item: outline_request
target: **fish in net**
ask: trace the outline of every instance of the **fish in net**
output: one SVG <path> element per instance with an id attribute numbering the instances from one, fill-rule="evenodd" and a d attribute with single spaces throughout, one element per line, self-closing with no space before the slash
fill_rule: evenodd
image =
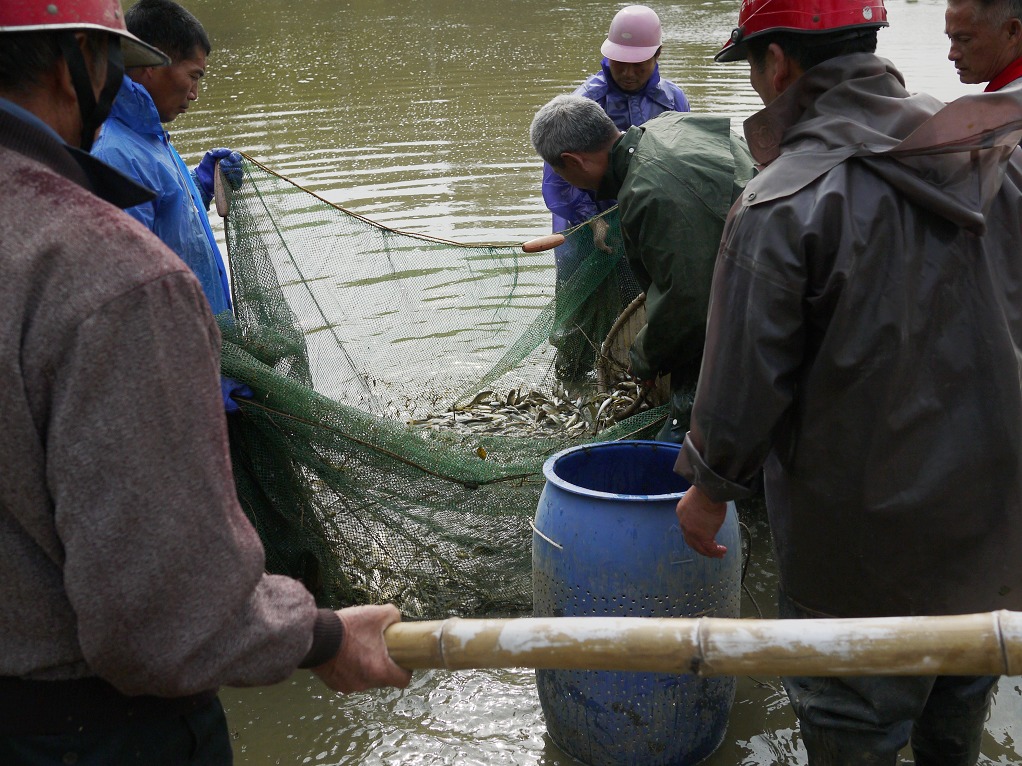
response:
<path id="1" fill-rule="evenodd" d="M 223 208 L 235 313 L 221 316 L 223 374 L 247 384 L 254 392 L 228 424 L 238 497 L 265 544 L 268 570 L 302 579 L 323 606 L 393 602 L 410 618 L 526 613 L 531 609 L 531 523 L 543 483 L 543 461 L 564 448 L 589 442 L 654 436 L 668 408 L 641 401 L 635 383 L 620 375 L 608 385 L 600 350 L 617 318 L 639 292 L 623 258 L 616 208 L 604 215 L 610 234 L 596 244 L 589 224 L 564 233 L 568 267 L 556 273 L 550 252 L 527 253 L 518 245 L 471 245 L 393 230 L 327 202 L 246 155 L 242 187 L 220 193 L 217 203 Z"/>

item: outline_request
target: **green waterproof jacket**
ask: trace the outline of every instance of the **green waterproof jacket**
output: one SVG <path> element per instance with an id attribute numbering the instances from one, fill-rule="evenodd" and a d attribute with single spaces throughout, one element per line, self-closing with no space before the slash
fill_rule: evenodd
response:
<path id="1" fill-rule="evenodd" d="M 743 139 L 732 133 L 728 118 L 697 114 L 668 112 L 624 133 L 612 148 L 609 166 L 598 191 L 599 198 L 616 198 L 619 202 L 623 243 L 629 263 L 646 296 L 647 325 L 638 332 L 630 352 L 631 371 L 639 379 L 652 380 L 661 375 L 671 374 L 672 399 L 670 417 L 661 437 L 681 443 L 688 429 L 692 398 L 702 357 L 711 279 L 725 219 L 731 206 L 753 174 L 753 161 Z"/>

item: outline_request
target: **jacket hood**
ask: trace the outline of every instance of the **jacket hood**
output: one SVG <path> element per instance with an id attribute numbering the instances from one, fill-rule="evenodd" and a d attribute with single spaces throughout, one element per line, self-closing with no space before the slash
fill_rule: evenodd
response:
<path id="1" fill-rule="evenodd" d="M 630 93 L 623 90 L 618 86 L 611 73 L 608 59 L 604 57 L 601 62 L 601 69 L 604 75 L 607 88 L 610 92 L 618 95 L 623 98 L 639 95 L 662 104 L 668 107 L 672 107 L 670 100 L 660 87 L 661 78 L 659 74 L 659 65 L 655 64 L 653 72 L 641 90 L 636 92 Z"/>
<path id="2" fill-rule="evenodd" d="M 747 185 L 744 204 L 755 204 L 795 193 L 847 159 L 857 158 L 917 204 L 965 228 L 981 232 L 985 228 L 984 213 L 1001 184 L 1006 163 L 1022 136 L 1022 91 L 1015 90 L 967 95 L 947 105 L 927 94 L 911 94 L 904 88 L 904 79 L 889 61 L 870 54 L 852 54 L 827 61 L 809 70 L 771 104 L 745 121 L 745 134 L 756 162 L 771 168 Z"/>
<path id="3" fill-rule="evenodd" d="M 164 135 L 164 131 L 158 112 L 150 95 L 146 89 L 126 75 L 123 79 L 122 83 L 114 102 L 109 119 L 115 119 L 125 123 L 138 133 L 160 136 Z"/>

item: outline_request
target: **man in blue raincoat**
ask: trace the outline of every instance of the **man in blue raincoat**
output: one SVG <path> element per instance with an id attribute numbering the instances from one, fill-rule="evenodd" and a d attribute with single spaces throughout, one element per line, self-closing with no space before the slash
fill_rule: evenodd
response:
<path id="1" fill-rule="evenodd" d="M 149 228 L 188 265 L 198 278 L 215 316 L 232 310 L 227 272 L 206 212 L 213 195 L 213 175 L 218 159 L 232 185 L 241 185 L 241 156 L 227 149 L 214 149 L 206 153 L 199 165 L 190 171 L 171 143 L 164 125 L 185 112 L 197 97 L 211 47 L 208 37 L 198 20 L 173 0 L 140 0 L 125 14 L 125 23 L 134 35 L 166 53 L 172 59 L 168 67 L 129 67 L 109 116 L 91 153 L 157 193 L 155 199 L 125 211 Z M 223 379 L 224 405 L 229 412 L 237 409 L 230 393 L 247 393 L 247 389 L 233 381 Z"/>

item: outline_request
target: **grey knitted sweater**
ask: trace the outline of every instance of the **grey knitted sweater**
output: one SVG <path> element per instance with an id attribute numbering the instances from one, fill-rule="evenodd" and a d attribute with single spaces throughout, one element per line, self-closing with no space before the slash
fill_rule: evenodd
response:
<path id="1" fill-rule="evenodd" d="M 219 333 L 196 279 L 182 262 L 142 226 L 92 192 L 114 197 L 103 170 L 78 157 L 53 135 L 0 109 L 0 474 L 0 675 L 44 680 L 100 676 L 128 695 L 183 696 L 225 685 L 260 685 L 285 679 L 310 651 L 317 612 L 312 596 L 295 580 L 265 574 L 262 544 L 238 504 L 233 483 L 218 378 Z"/>

